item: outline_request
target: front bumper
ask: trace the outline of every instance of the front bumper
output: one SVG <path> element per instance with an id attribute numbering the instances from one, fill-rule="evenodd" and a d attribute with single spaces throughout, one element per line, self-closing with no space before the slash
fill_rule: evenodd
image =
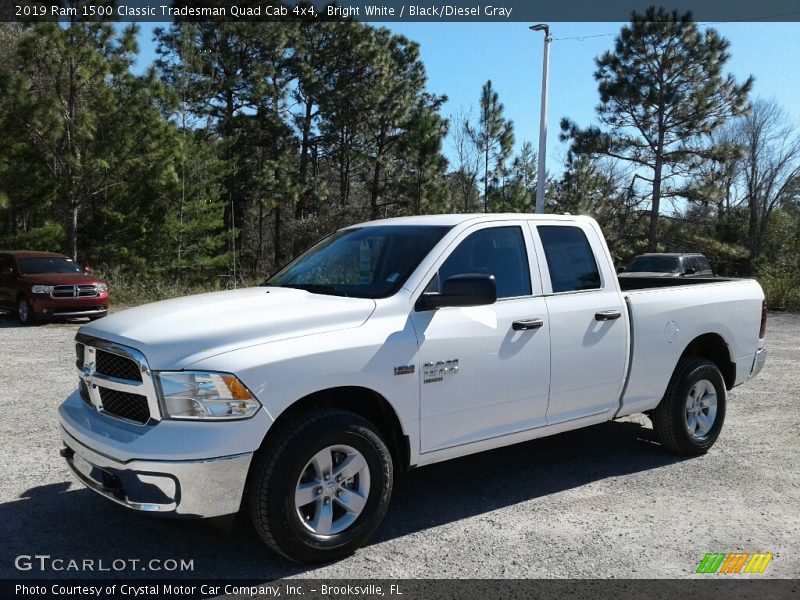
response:
<path id="1" fill-rule="evenodd" d="M 205 460 L 169 461 L 155 461 L 135 460 L 127 462 L 120 462 L 98 453 L 80 443 L 62 428 L 62 436 L 65 446 L 61 453 L 68 463 L 74 475 L 91 490 L 116 503 L 133 510 L 189 517 L 213 517 L 238 512 L 252 454 L 248 453 Z"/>
<path id="2" fill-rule="evenodd" d="M 69 318 L 106 316 L 108 310 L 109 302 L 108 292 L 102 292 L 98 296 L 78 298 L 52 298 L 47 295 L 41 295 L 35 294 L 29 299 L 34 316 L 42 318 Z"/>
<path id="3" fill-rule="evenodd" d="M 192 422 L 176 420 L 163 420 L 147 425 L 129 422 L 98 411 L 84 402 L 76 390 L 59 406 L 59 416 L 65 447 L 62 452 L 75 476 L 88 487 L 102 496 L 130 509 L 174 516 L 212 517 L 235 513 L 239 509 L 252 456 L 259 447 L 273 420 L 262 408 L 252 418 L 226 422 Z"/>

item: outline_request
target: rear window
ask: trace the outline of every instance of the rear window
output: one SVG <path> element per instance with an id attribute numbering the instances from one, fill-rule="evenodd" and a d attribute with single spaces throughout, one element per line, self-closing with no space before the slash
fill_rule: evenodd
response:
<path id="1" fill-rule="evenodd" d="M 667 273 L 680 273 L 680 260 L 676 257 L 654 256 L 640 256 L 634 258 L 627 266 L 625 272 L 644 272 Z"/>
<path id="2" fill-rule="evenodd" d="M 583 231 L 579 227 L 565 226 L 540 226 L 537 228 L 544 249 L 551 281 L 552 288 L 554 293 L 596 289 L 601 288 L 601 281 L 596 261 L 588 241 Z"/>

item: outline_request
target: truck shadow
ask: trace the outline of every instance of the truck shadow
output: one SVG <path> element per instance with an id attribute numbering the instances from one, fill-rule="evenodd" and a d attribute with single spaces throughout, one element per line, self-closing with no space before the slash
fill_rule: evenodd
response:
<path id="1" fill-rule="evenodd" d="M 14 501 L 0 505 L 0 520 L 6 533 L 0 556 L 0 578 L 35 578 L 50 577 L 93 578 L 103 577 L 252 579 L 267 580 L 305 573 L 313 568 L 288 563 L 269 551 L 249 526 L 230 527 L 230 520 L 184 521 L 151 518 L 133 514 L 111 504 L 73 482 L 64 465 L 62 482 L 31 488 Z M 662 467 L 682 460 L 663 451 L 653 440 L 652 431 L 634 422 L 613 422 L 471 456 L 411 471 L 399 480 L 388 513 L 372 543 L 383 542 L 608 478 Z M 94 570 L 40 571 L 35 562 L 31 570 L 19 570 L 14 566 L 18 555 L 39 555 L 78 561 L 94 559 Z M 193 570 L 184 572 L 147 570 L 147 562 L 153 559 L 193 560 Z M 117 570 L 111 566 L 114 559 L 138 559 L 140 563 Z M 99 559 L 109 571 L 99 571 Z"/>

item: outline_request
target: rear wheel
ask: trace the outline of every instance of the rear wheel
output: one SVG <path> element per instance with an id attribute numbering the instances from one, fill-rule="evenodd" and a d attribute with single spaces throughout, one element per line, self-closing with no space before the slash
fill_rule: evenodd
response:
<path id="1" fill-rule="evenodd" d="M 248 486 L 249 507 L 254 525 L 260 536 L 273 550 L 294 561 L 308 563 L 327 562 L 350 554 L 366 542 L 380 524 L 386 511 L 391 494 L 393 479 L 393 465 L 389 450 L 375 427 L 369 422 L 354 414 L 339 410 L 314 410 L 301 415 L 282 427 L 256 457 Z"/>
<path id="2" fill-rule="evenodd" d="M 723 377 L 716 364 L 706 359 L 691 357 L 684 357 L 679 361 L 664 398 L 651 415 L 655 433 L 664 447 L 679 454 L 688 455 L 696 455 L 704 453 L 714 445 L 724 424 L 726 404 L 726 389 Z"/>

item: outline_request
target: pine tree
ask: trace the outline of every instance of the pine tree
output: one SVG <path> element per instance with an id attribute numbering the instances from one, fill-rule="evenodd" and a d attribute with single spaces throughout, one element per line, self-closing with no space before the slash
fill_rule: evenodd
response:
<path id="1" fill-rule="evenodd" d="M 467 124 L 468 132 L 474 143 L 480 150 L 483 160 L 483 171 L 484 211 L 489 212 L 489 183 L 503 170 L 512 150 L 514 142 L 513 125 L 511 121 L 503 118 L 504 106 L 499 100 L 499 94 L 493 89 L 492 81 L 488 80 L 482 89 L 480 100 L 480 112 L 477 127 Z"/>
<path id="2" fill-rule="evenodd" d="M 630 24 L 623 27 L 612 51 L 608 51 L 597 59 L 595 76 L 601 100 L 597 110 L 600 122 L 609 128 L 605 131 L 593 126 L 583 131 L 566 119 L 562 120 L 562 140 L 572 139 L 574 151 L 579 153 L 602 154 L 623 159 L 652 172 L 652 177 L 639 176 L 651 184 L 651 214 L 648 238 L 651 249 L 658 243 L 658 219 L 662 198 L 682 195 L 679 179 L 697 169 L 704 160 L 717 158 L 717 149 L 704 143 L 704 137 L 719 127 L 729 118 L 745 112 L 753 78 L 737 85 L 732 75 L 723 76 L 722 71 L 730 57 L 729 42 L 712 29 L 700 32 L 690 15 L 650 8 L 643 15 L 634 13 Z"/>

